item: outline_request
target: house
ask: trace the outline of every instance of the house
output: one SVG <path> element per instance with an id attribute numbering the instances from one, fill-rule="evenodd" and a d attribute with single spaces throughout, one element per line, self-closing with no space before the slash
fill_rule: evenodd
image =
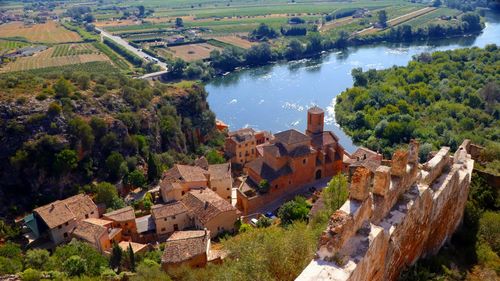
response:
<path id="1" fill-rule="evenodd" d="M 202 229 L 207 228 L 210 232 L 212 237 L 214 237 L 221 233 L 228 231 L 229 232 L 234 232 L 234 225 L 239 216 L 239 211 L 227 201 L 223 199 L 213 191 L 207 188 L 206 189 L 192 190 L 184 195 L 182 202 L 193 215 L 194 219 L 193 222 L 195 228 Z"/>
<path id="2" fill-rule="evenodd" d="M 344 160 L 344 164 L 345 168 L 344 169 L 350 177 L 354 172 L 356 168 L 361 166 L 366 168 L 370 170 L 374 174 L 376 170 L 382 163 L 383 159 L 383 155 L 377 152 L 375 152 L 367 148 L 363 147 L 359 147 L 355 152 Z"/>
<path id="3" fill-rule="evenodd" d="M 194 188 L 199 188 L 208 187 L 208 172 L 202 168 L 197 166 L 182 165 L 176 164 L 174 167 L 163 173 L 160 183 L 160 191 L 164 202 L 179 200 L 185 193 Z"/>
<path id="4" fill-rule="evenodd" d="M 156 226 L 156 234 L 161 237 L 167 234 L 174 233 L 172 232 L 182 230 L 194 226 L 189 211 L 183 203 L 179 201 L 169 203 L 162 205 L 156 205 L 151 208 L 151 216 Z"/>
<path id="5" fill-rule="evenodd" d="M 47 235 L 48 238 L 56 245 L 70 240 L 73 231 L 81 221 L 90 218 L 98 218 L 99 215 L 97 207 L 89 196 L 81 194 L 79 194 L 63 200 L 58 200 L 44 206 L 34 209 L 32 216 L 28 216 L 30 221 L 25 220 L 29 228 L 31 228 L 34 234 L 39 237 Z"/>
<path id="6" fill-rule="evenodd" d="M 215 192 L 222 198 L 228 200 L 226 201 L 231 202 L 231 198 L 232 186 L 233 181 L 231 173 L 231 163 L 225 163 L 223 164 L 219 164 L 209 165 L 208 169 L 209 175 L 209 187 Z"/>
<path id="7" fill-rule="evenodd" d="M 307 129 L 305 134 L 293 129 L 275 134 L 270 143 L 262 146 L 263 155 L 245 165 L 244 170 L 248 176 L 247 183 L 240 186 L 246 190 L 238 189 L 237 194 L 237 207 L 246 214 L 253 212 L 262 206 L 280 198 L 285 194 L 295 191 L 304 185 L 326 177 L 331 177 L 341 172 L 343 168 L 343 161 L 345 153 L 344 148 L 340 145 L 338 137 L 332 131 L 324 131 L 324 111 L 320 108 L 315 106 L 308 110 L 307 119 Z M 265 183 L 265 187 L 260 185 Z"/>
<path id="8" fill-rule="evenodd" d="M 128 253 L 129 249 L 129 247 L 131 247 L 134 254 L 141 254 L 145 253 L 149 250 L 148 245 L 134 242 L 126 241 L 122 241 L 118 243 L 118 245 L 124 253 Z"/>
<path id="9" fill-rule="evenodd" d="M 183 265 L 187 265 L 191 267 L 203 267 L 207 264 L 210 247 L 210 231 L 205 230 L 185 231 L 174 232 L 168 239 L 165 244 L 165 246 L 161 261 L 162 268 L 166 271 L 169 269 L 178 267 Z"/>
<path id="10" fill-rule="evenodd" d="M 109 251 L 113 243 L 114 242 L 118 243 L 121 239 L 121 228 L 112 228 L 112 222 L 110 221 L 94 218 L 90 218 L 80 222 L 72 233 L 72 237 L 84 241 L 88 243 L 93 247 L 102 253 Z"/>
<path id="11" fill-rule="evenodd" d="M 257 149 L 257 146 L 268 142 L 272 139 L 272 135 L 268 132 L 263 131 L 257 132 L 251 128 L 245 128 L 239 130 L 227 133 L 229 134 L 225 141 L 225 153 L 228 158 L 230 158 L 230 162 L 233 164 L 237 164 L 242 166 L 247 163 L 255 159 L 259 156 Z"/>
<path id="12" fill-rule="evenodd" d="M 122 233 L 123 239 L 128 240 L 135 239 L 137 234 L 137 230 L 135 212 L 131 205 L 105 214 L 101 217 L 105 220 L 111 221 L 113 227 L 122 229 Z"/>

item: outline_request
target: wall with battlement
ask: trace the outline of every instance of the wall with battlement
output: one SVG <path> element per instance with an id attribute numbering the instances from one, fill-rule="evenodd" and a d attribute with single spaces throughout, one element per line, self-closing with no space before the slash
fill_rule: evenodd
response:
<path id="1" fill-rule="evenodd" d="M 331 216 L 328 226 L 321 237 L 316 257 L 301 274 L 297 279 L 301 281 L 324 280 L 343 281 L 396 280 L 402 270 L 416 262 L 420 257 L 435 254 L 450 237 L 461 223 L 466 202 L 474 163 L 469 152 L 470 141 L 466 140 L 452 156 L 448 147 L 444 147 L 430 160 L 422 165 L 418 163 L 419 143 L 411 140 L 408 151 L 399 150 L 394 153 L 391 162 L 386 161 L 373 173 L 361 166 L 352 174 L 349 198 L 340 209 Z"/>

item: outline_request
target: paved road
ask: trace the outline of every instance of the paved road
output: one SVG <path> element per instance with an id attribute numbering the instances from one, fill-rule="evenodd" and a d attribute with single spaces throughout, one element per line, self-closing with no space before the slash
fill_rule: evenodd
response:
<path id="1" fill-rule="evenodd" d="M 101 35 L 101 37 L 106 37 L 121 45 L 127 49 L 141 58 L 151 61 L 156 62 L 156 64 L 160 66 L 162 69 L 161 71 L 154 73 L 150 73 L 141 77 L 142 78 L 148 78 L 161 75 L 161 74 L 165 73 L 168 69 L 167 64 L 163 62 L 159 61 L 155 58 L 144 52 L 132 46 L 125 40 L 118 36 L 115 36 L 111 34 L 100 28 L 96 28 L 96 30 L 100 31 Z"/>

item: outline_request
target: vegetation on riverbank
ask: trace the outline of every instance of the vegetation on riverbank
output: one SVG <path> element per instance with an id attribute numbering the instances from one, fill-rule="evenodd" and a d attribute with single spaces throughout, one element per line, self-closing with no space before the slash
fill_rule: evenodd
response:
<path id="1" fill-rule="evenodd" d="M 381 152 L 388 157 L 396 147 L 408 142 L 412 137 L 420 140 L 423 154 L 442 146 L 450 146 L 453 152 L 464 138 L 469 138 L 475 143 L 483 145 L 493 142 L 498 142 L 500 138 L 499 123 L 500 108 L 498 90 L 499 75 L 497 70 L 500 65 L 500 49 L 495 45 L 490 45 L 483 49 L 476 48 L 420 54 L 405 67 L 395 67 L 382 71 L 353 69 L 354 86 L 338 95 L 335 109 L 337 121 L 356 143 Z"/>

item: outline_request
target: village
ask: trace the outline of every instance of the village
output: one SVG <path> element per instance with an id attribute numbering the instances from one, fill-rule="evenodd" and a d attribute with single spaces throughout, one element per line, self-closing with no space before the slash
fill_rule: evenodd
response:
<path id="1" fill-rule="evenodd" d="M 158 185 L 146 191 L 153 199 L 154 203 L 148 214 L 137 212 L 130 206 L 111 211 L 106 211 L 107 206 L 95 203 L 90 195 L 80 194 L 39 207 L 23 219 L 29 248 L 53 249 L 57 246 L 75 239 L 86 242 L 103 254 L 110 255 L 113 245 L 117 245 L 124 251 L 131 249 L 137 255 L 159 247 L 160 243 L 165 243 L 160 265 L 165 270 L 181 266 L 203 267 L 208 263 L 220 263 L 228 253 L 219 248 L 212 249 L 211 240 L 227 234 L 235 234 L 237 222 L 255 225 L 261 217 L 276 219 L 275 212 L 282 204 L 300 194 L 306 197 L 318 196 L 321 190 L 333 176 L 343 173 L 350 177 L 361 168 L 374 175 L 382 165 L 390 163 L 378 153 L 363 147 L 358 148 L 352 155 L 346 152 L 333 132 L 324 130 L 324 110 L 315 106 L 307 110 L 307 128 L 305 133 L 292 129 L 274 134 L 249 128 L 228 132 L 226 125 L 219 121 L 218 128 L 227 132 L 224 150 L 227 163 L 210 165 L 204 157 L 197 159 L 194 166 L 177 164 L 163 173 Z"/>

